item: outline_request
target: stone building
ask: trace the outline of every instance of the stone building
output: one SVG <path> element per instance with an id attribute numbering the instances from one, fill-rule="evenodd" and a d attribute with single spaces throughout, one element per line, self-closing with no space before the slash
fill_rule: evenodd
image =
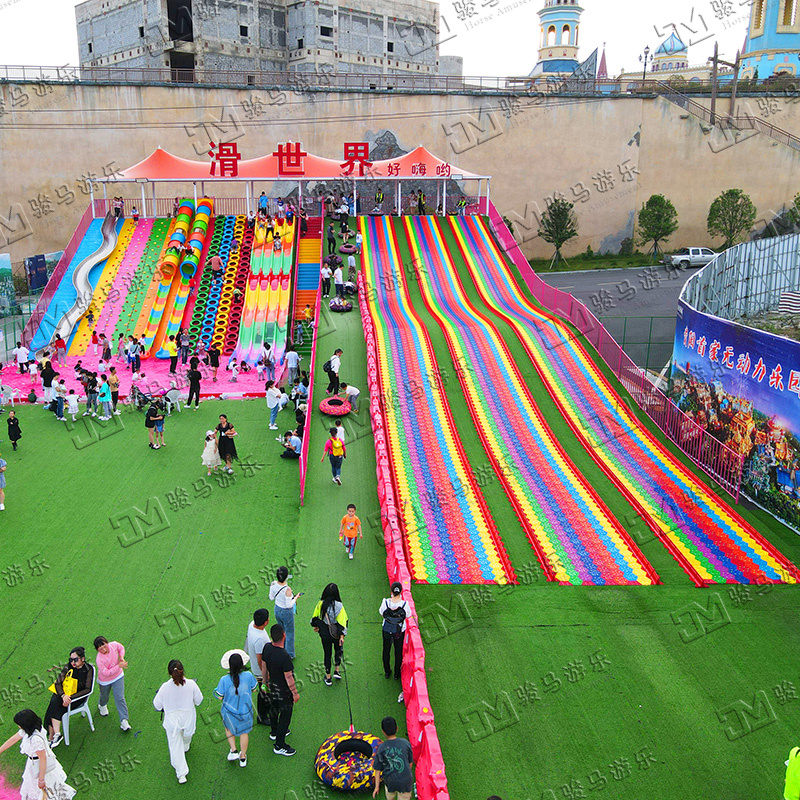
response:
<path id="1" fill-rule="evenodd" d="M 265 72 L 392 74 L 439 75 L 438 30 L 439 4 L 425 0 L 402 0 L 394 3 L 353 0 L 345 6 L 329 2 L 278 0 L 88 0 L 76 7 L 80 67 L 168 68 L 179 71 L 204 70 L 228 70 L 246 73 Z"/>

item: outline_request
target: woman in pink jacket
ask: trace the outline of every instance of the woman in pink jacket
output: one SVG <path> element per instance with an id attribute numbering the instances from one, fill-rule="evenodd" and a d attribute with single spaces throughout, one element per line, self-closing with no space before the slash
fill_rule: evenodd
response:
<path id="1" fill-rule="evenodd" d="M 107 707 L 109 696 L 112 691 L 120 721 L 120 727 L 124 732 L 131 729 L 128 719 L 128 710 L 124 695 L 124 670 L 129 665 L 125 658 L 125 649 L 123 645 L 115 641 L 109 642 L 105 637 L 99 636 L 94 639 L 94 645 L 97 651 L 96 665 L 97 669 L 97 682 L 99 686 L 99 693 L 98 710 L 101 716 L 107 716 L 109 712 Z"/>

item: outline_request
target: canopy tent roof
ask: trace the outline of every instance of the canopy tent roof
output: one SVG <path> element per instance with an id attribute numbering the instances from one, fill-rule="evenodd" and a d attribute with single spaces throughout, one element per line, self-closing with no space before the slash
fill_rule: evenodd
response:
<path id="1" fill-rule="evenodd" d="M 491 176 L 474 174 L 442 160 L 420 145 L 407 154 L 395 158 L 375 161 L 360 174 L 360 162 L 348 165 L 347 159 L 337 160 L 304 153 L 287 164 L 285 154 L 283 158 L 275 153 L 252 159 L 237 160 L 237 176 L 220 175 L 220 164 L 215 161 L 197 161 L 179 157 L 159 148 L 142 161 L 98 182 L 173 182 L 267 180 L 278 181 L 351 179 L 412 179 L 425 180 L 449 178 L 455 176 L 459 179 L 487 179 Z M 301 151 L 303 146 L 289 143 Z M 282 143 L 278 149 L 288 145 Z"/>

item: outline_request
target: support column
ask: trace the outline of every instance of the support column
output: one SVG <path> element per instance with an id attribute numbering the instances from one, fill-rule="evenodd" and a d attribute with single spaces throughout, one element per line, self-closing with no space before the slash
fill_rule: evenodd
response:
<path id="1" fill-rule="evenodd" d="M 357 215 L 358 200 L 357 189 L 357 182 L 355 178 L 353 180 L 353 216 L 356 217 Z"/>
<path id="2" fill-rule="evenodd" d="M 152 215 L 151 213 L 152 218 L 156 218 L 157 214 L 156 189 L 155 182 L 151 183 L 152 189 Z"/>
<path id="3" fill-rule="evenodd" d="M 398 179 L 396 182 L 396 210 L 398 215 L 402 216 L 401 199 L 401 181 Z"/>
<path id="4" fill-rule="evenodd" d="M 103 195 L 105 211 L 107 212 L 108 208 L 107 197 L 107 185 L 104 181 L 103 186 Z M 90 193 L 92 197 L 92 214 L 93 218 L 96 218 L 96 210 L 94 206 L 93 187 L 90 181 Z"/>
<path id="5" fill-rule="evenodd" d="M 198 197 L 197 194 L 197 187 L 195 182 L 193 182 L 193 191 L 194 197 L 195 209 L 196 209 Z"/>
<path id="6" fill-rule="evenodd" d="M 445 217 L 447 216 L 447 181 L 446 178 L 443 182 L 443 193 L 442 216 Z"/>
<path id="7" fill-rule="evenodd" d="M 141 193 L 142 203 L 141 216 L 144 217 L 146 216 L 146 202 L 145 185 L 143 182 L 141 185 Z"/>
<path id="8" fill-rule="evenodd" d="M 478 184 L 478 193 L 477 200 L 479 211 L 480 209 L 480 203 L 482 191 L 482 185 L 483 179 L 479 179 Z"/>
<path id="9" fill-rule="evenodd" d="M 489 212 L 490 192 L 490 179 L 487 179 L 486 202 L 486 210 L 485 212 L 488 216 Z M 479 210 L 480 213 L 480 207 Z"/>

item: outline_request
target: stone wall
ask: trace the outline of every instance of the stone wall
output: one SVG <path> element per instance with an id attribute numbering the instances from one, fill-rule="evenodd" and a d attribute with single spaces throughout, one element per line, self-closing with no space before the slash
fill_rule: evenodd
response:
<path id="1" fill-rule="evenodd" d="M 58 85 L 48 93 L 42 84 L 1 85 L 5 113 L 0 119 L 0 252 L 9 252 L 15 264 L 32 254 L 63 249 L 88 201 L 86 180 L 139 162 L 159 146 L 181 157 L 206 159 L 208 141 L 236 141 L 245 159 L 271 153 L 279 141 L 300 140 L 309 152 L 340 159 L 343 141 L 374 140 L 389 130 L 405 151 L 421 144 L 463 170 L 492 175 L 491 199 L 513 222 L 528 257 L 547 257 L 552 249 L 536 236 L 538 211 L 555 191 L 575 203 L 581 235 L 566 246 L 566 255 L 587 249 L 613 252 L 632 231 L 636 212 L 652 193 L 663 193 L 673 201 L 679 213 L 680 229 L 668 246 L 720 245 L 706 234 L 707 207 L 723 189 L 743 187 L 764 214 L 790 200 L 800 187 L 800 154 L 759 135 L 732 142 L 662 99 L 554 97 L 544 102 L 485 96 L 293 92 L 142 86 Z M 216 188 L 218 196 L 244 197 L 243 185 Z M 158 192 L 162 197 L 193 191 L 191 186 L 168 185 Z M 115 191 L 138 199 L 140 187 L 128 183 Z M 262 101 L 256 112 L 241 102 Z"/>

